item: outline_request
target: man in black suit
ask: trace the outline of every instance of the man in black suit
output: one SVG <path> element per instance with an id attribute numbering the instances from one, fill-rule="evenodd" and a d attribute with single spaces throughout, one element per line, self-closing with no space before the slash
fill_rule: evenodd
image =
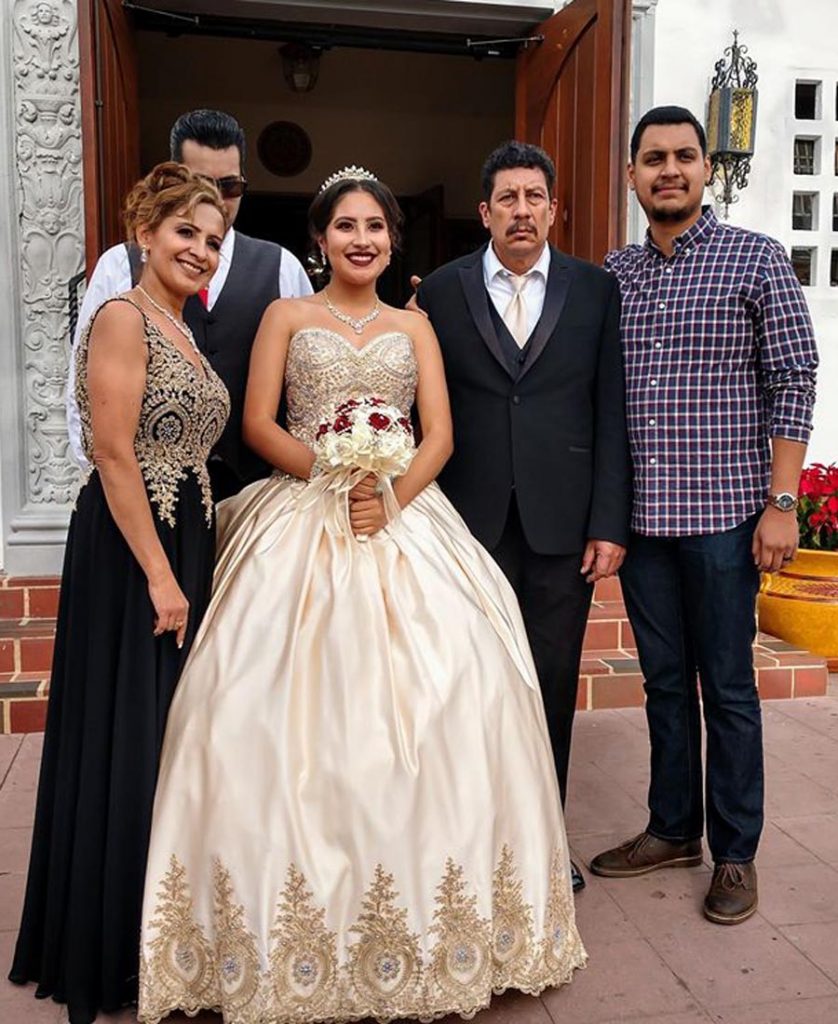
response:
<path id="1" fill-rule="evenodd" d="M 582 645 L 595 580 L 616 574 L 625 553 L 631 501 L 631 475 L 624 406 L 624 376 L 619 334 L 620 300 L 616 280 L 602 269 L 559 252 L 546 241 L 556 213 L 554 164 L 541 148 L 512 141 L 491 153 L 483 168 L 480 215 L 492 238 L 480 251 L 439 268 L 420 284 L 416 301 L 431 319 L 442 348 L 454 422 L 455 451 L 438 481 L 471 530 L 496 559 L 517 592 L 539 676 L 563 803 L 566 798 L 568 766 Z M 585 884 L 574 865 L 574 889 Z"/>

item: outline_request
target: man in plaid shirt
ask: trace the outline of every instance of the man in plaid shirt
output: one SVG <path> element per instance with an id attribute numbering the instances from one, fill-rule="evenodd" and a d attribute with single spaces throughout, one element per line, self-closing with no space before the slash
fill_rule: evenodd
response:
<path id="1" fill-rule="evenodd" d="M 703 128 L 688 110 L 663 106 L 644 115 L 632 136 L 629 180 L 650 223 L 646 242 L 609 254 L 605 264 L 620 279 L 628 422 L 635 478 L 632 533 L 620 578 L 645 680 L 651 748 L 650 818 L 646 830 L 633 839 L 594 858 L 590 869 L 601 876 L 630 877 L 663 867 L 700 865 L 705 812 L 702 796 L 701 729 L 697 674 L 700 678 L 707 742 L 706 793 L 707 836 L 715 867 L 703 912 L 713 922 L 734 925 L 757 910 L 757 882 L 754 860 L 763 822 L 763 763 L 761 717 L 752 659 L 759 571 L 775 571 L 794 556 L 797 545 L 796 493 L 812 424 L 817 356 L 810 317 L 801 289 L 781 244 L 765 236 L 720 223 L 701 199 L 711 171 Z"/>

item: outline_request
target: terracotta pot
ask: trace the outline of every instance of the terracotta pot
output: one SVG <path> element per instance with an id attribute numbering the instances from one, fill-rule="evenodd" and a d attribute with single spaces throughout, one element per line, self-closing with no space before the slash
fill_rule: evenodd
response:
<path id="1" fill-rule="evenodd" d="M 808 651 L 830 658 L 838 658 L 838 552 L 823 552 L 811 550 L 799 550 L 794 560 L 778 572 L 763 575 L 758 605 L 760 630 Z"/>

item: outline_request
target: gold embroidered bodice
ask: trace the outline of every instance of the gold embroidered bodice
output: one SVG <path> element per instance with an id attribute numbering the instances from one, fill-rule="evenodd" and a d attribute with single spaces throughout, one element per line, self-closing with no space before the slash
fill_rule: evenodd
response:
<path id="1" fill-rule="evenodd" d="M 318 425 L 338 405 L 351 398 L 376 397 L 408 414 L 413 403 L 417 380 L 417 368 L 411 338 L 403 332 L 388 332 L 374 337 L 361 348 L 356 348 L 341 334 L 321 326 L 300 329 L 291 338 L 286 365 L 285 384 L 288 407 L 287 422 L 289 432 L 309 446 L 313 444 Z"/>
<path id="2" fill-rule="evenodd" d="M 161 521 L 175 527 L 179 484 L 193 472 L 200 486 L 208 526 L 212 523 L 212 497 L 206 463 L 212 448 L 220 437 L 230 412 L 230 399 L 226 388 L 205 357 L 198 353 L 203 373 L 173 345 L 150 320 L 139 306 L 126 296 L 119 296 L 115 301 L 128 301 L 142 313 L 148 353 L 147 374 L 134 448 L 152 505 Z M 81 420 L 83 448 L 88 459 L 92 464 L 93 442 L 89 395 L 87 387 L 87 362 L 89 337 L 98 309 L 84 331 L 76 352 L 76 396 Z"/>

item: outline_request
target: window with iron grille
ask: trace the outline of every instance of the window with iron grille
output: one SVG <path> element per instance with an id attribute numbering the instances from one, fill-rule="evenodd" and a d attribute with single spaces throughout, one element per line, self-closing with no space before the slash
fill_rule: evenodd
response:
<path id="1" fill-rule="evenodd" d="M 793 230 L 803 230 L 808 231 L 815 230 L 817 226 L 817 193 L 794 192 L 793 197 L 792 226 Z"/>
<path id="2" fill-rule="evenodd" d="M 815 278 L 815 249 L 806 247 L 793 247 L 791 253 L 791 260 L 794 271 L 802 286 L 811 286 Z"/>
<path id="3" fill-rule="evenodd" d="M 794 141 L 794 173 L 801 175 L 814 175 L 816 172 L 816 140 L 812 138 L 806 138 L 796 137 Z"/>

